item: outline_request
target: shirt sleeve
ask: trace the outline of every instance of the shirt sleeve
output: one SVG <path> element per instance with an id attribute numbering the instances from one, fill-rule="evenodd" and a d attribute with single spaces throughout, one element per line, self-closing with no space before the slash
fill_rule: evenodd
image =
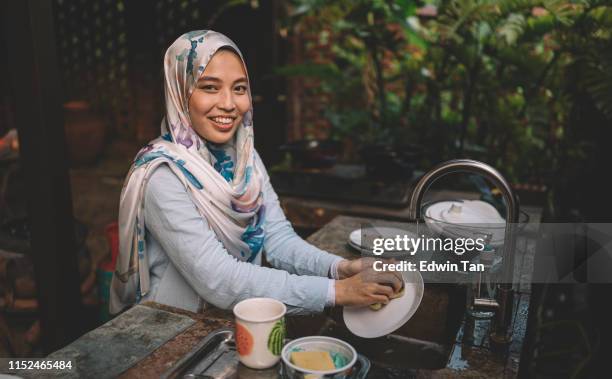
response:
<path id="1" fill-rule="evenodd" d="M 334 277 L 334 271 L 337 271 L 337 265 L 343 258 L 321 250 L 305 241 L 296 233 L 281 208 L 278 197 L 270 182 L 270 178 L 259 156 L 257 154 L 255 159 L 263 175 L 263 193 L 266 210 L 264 247 L 266 254 L 266 258 L 272 266 L 295 274 Z"/>
<path id="2" fill-rule="evenodd" d="M 286 304 L 290 314 L 321 312 L 328 301 L 329 288 L 333 281 L 323 277 L 292 275 L 288 272 L 256 265 L 238 260 L 228 253 L 206 221 L 200 214 L 192 201 L 188 191 L 167 165 L 160 165 L 151 176 L 145 192 L 144 211 L 146 230 L 160 244 L 172 263 L 195 291 L 206 301 L 220 308 L 229 309 L 241 300 L 253 297 L 269 297 L 274 298 Z"/>

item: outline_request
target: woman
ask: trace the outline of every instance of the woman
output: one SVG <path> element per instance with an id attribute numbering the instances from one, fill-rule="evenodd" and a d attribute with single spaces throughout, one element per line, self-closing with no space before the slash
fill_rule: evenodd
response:
<path id="1" fill-rule="evenodd" d="M 166 113 L 160 137 L 152 141 L 138 153 L 129 172 L 122 192 L 119 216 L 120 254 L 112 283 L 110 309 L 113 314 L 141 300 L 151 300 L 196 312 L 201 311 L 208 303 L 227 310 L 243 299 L 251 297 L 271 297 L 286 303 L 289 313 L 321 312 L 326 305 L 365 305 L 388 302 L 391 294 L 401 286 L 397 277 L 383 279 L 392 282 L 394 288 L 364 280 L 366 262 L 362 260 L 347 261 L 315 248 L 296 235 L 284 215 L 263 164 L 253 146 L 253 113 L 246 66 L 237 46 L 224 35 L 211 31 L 194 31 L 181 36 L 169 48 L 164 57 Z M 261 267 L 262 249 L 273 268 Z"/>

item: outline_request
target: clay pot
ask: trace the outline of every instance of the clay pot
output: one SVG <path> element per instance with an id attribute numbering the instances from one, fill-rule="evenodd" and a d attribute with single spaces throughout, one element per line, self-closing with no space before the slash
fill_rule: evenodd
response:
<path id="1" fill-rule="evenodd" d="M 89 165 L 95 162 L 103 150 L 105 145 L 106 125 L 103 119 L 92 110 L 90 104 L 85 101 L 71 101 L 64 104 L 64 117 L 65 133 L 71 166 L 76 166 Z"/>

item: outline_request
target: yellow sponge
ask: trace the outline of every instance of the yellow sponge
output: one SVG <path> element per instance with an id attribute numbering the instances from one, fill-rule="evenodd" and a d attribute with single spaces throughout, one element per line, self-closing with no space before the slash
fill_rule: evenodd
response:
<path id="1" fill-rule="evenodd" d="M 381 303 L 374 303 L 369 306 L 371 310 L 377 311 L 381 309 L 385 305 Z M 405 289 L 403 286 L 400 291 L 398 293 L 394 293 L 390 298 L 391 300 L 394 299 L 401 297 L 404 295 Z"/>
<path id="2" fill-rule="evenodd" d="M 324 371 L 336 369 L 335 368 L 333 361 L 329 352 L 319 351 L 305 351 L 301 352 L 292 352 L 290 359 L 292 363 L 301 368 L 311 370 Z"/>

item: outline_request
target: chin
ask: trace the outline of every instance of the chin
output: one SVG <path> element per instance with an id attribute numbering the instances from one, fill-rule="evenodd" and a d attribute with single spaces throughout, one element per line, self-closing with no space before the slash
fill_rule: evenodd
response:
<path id="1" fill-rule="evenodd" d="M 231 140 L 234 136 L 237 130 L 237 126 L 228 131 L 229 132 L 222 132 L 215 130 L 212 134 L 208 140 L 208 141 L 212 142 L 216 144 L 222 144 L 227 142 Z"/>
<path id="2" fill-rule="evenodd" d="M 210 125 L 206 127 L 203 131 L 199 128 L 194 128 L 200 137 L 206 141 L 216 144 L 223 144 L 231 140 L 235 134 L 237 130 L 239 125 L 237 124 L 230 130 L 225 132 L 217 130 L 214 126 Z"/>
<path id="3" fill-rule="evenodd" d="M 218 136 L 214 136 L 210 138 L 209 138 L 206 140 L 215 144 L 223 144 L 229 141 L 230 141 L 234 134 L 235 133 L 229 133 L 226 135 Z"/>

